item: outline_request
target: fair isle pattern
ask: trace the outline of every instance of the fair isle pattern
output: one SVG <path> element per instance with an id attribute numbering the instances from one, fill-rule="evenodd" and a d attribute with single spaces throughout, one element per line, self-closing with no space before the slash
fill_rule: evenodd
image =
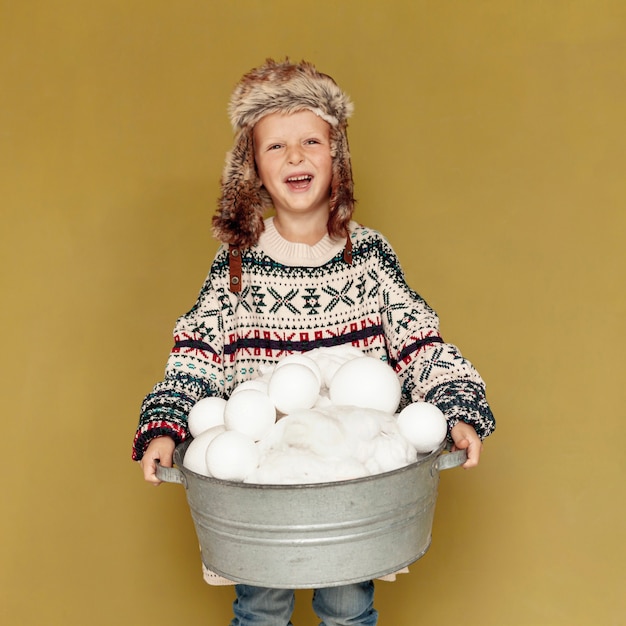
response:
<path id="1" fill-rule="evenodd" d="M 306 265 L 285 263 L 275 260 L 289 253 L 289 244 L 280 238 L 270 219 L 266 221 L 267 235 L 255 246 L 241 252 L 243 289 L 236 295 L 229 290 L 228 249 L 220 247 L 194 308 L 178 320 L 174 332 L 174 345 L 167 364 L 165 380 L 157 384 L 144 401 L 133 450 L 133 458 L 140 459 L 148 442 L 156 435 L 170 434 L 178 443 L 187 437 L 186 417 L 192 405 L 202 397 L 213 395 L 228 397 L 235 385 L 259 375 L 261 366 L 273 364 L 286 355 L 325 346 L 349 344 L 390 364 L 401 378 L 404 405 L 412 401 L 428 399 L 443 410 L 451 425 L 461 420 L 471 423 L 483 439 L 493 431 L 495 423 L 485 397 L 483 380 L 455 346 L 442 342 L 437 316 L 422 298 L 406 284 L 399 262 L 387 241 L 376 231 L 352 224 L 353 261 L 351 265 L 343 261 L 342 246 L 330 242 L 318 259 L 309 259 Z"/>

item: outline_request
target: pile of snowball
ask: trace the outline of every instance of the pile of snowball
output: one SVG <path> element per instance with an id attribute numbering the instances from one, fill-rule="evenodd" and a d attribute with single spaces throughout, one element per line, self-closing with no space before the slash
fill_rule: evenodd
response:
<path id="1" fill-rule="evenodd" d="M 424 402 L 413 402 L 398 413 L 402 386 L 390 365 L 351 346 L 337 346 L 293 354 L 262 370 L 260 377 L 238 384 L 228 400 L 217 397 L 203 398 L 193 406 L 188 417 L 188 428 L 193 438 L 184 455 L 183 466 L 193 472 L 223 480 L 260 484 L 302 484 L 349 480 L 394 470 L 417 461 L 419 457 L 438 448 L 446 437 L 447 425 L 443 413 L 434 405 Z"/>

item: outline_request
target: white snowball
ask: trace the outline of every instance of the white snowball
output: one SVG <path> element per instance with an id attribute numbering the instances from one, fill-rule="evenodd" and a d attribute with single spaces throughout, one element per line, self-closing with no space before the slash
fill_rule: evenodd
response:
<path id="1" fill-rule="evenodd" d="M 413 445 L 418 453 L 427 453 L 437 449 L 444 440 L 447 433 L 447 422 L 445 416 L 435 405 L 425 402 L 414 402 L 403 409 L 398 416 L 397 422 L 400 433 Z"/>
<path id="2" fill-rule="evenodd" d="M 215 437 L 220 434 L 226 431 L 226 427 L 223 423 L 218 425 L 214 426 L 200 434 L 207 443 L 207 447 Z"/>
<path id="3" fill-rule="evenodd" d="M 206 450 L 205 458 L 208 471 L 210 475 L 221 480 L 242 481 L 255 470 L 258 464 L 259 454 L 256 444 L 252 438 L 237 431 L 231 431 L 227 430 L 219 435 L 211 442 Z"/>
<path id="4" fill-rule="evenodd" d="M 322 374 L 322 386 L 329 388 L 332 379 L 339 368 L 346 362 L 355 358 L 360 358 L 366 356 L 363 352 L 357 348 L 349 344 L 323 348 L 318 348 L 306 353 L 308 357 L 316 362 Z"/>
<path id="5" fill-rule="evenodd" d="M 283 358 L 276 365 L 274 371 L 286 365 L 295 364 L 303 365 L 310 368 L 315 374 L 321 386 L 322 383 L 322 374 L 319 365 L 311 358 L 306 354 L 296 353 Z"/>
<path id="6" fill-rule="evenodd" d="M 225 427 L 222 423 L 204 431 L 192 440 L 186 450 L 183 460 L 183 466 L 187 469 L 199 474 L 206 476 L 210 476 L 206 463 L 206 450 L 215 437 L 225 431 Z"/>
<path id="7" fill-rule="evenodd" d="M 252 389 L 267 394 L 268 386 L 268 380 L 263 378 L 258 378 L 245 381 L 236 386 L 231 395 L 231 396 L 242 391 Z"/>
<path id="8" fill-rule="evenodd" d="M 331 407 L 332 403 L 327 393 L 324 393 L 324 391 L 321 391 L 315 403 L 314 407 L 323 409 Z"/>
<path id="9" fill-rule="evenodd" d="M 269 382 L 268 393 L 276 408 L 282 413 L 287 414 L 300 409 L 308 409 L 313 407 L 319 396 L 320 390 L 320 382 L 313 370 L 307 366 L 296 363 L 290 363 L 275 369 Z"/>
<path id="10" fill-rule="evenodd" d="M 395 413 L 399 405 L 401 396 L 401 386 L 398 377 L 389 365 L 373 357 L 353 358 L 342 365 L 337 371 L 330 383 L 330 399 L 335 406 L 354 406 L 379 410 L 386 413 Z"/>
<path id="11" fill-rule="evenodd" d="M 257 441 L 267 434 L 276 419 L 276 409 L 271 399 L 263 392 L 253 389 L 246 389 L 232 395 L 226 403 L 224 415 L 224 420 L 227 430 L 237 431 Z"/>
<path id="12" fill-rule="evenodd" d="M 224 410 L 226 402 L 223 398 L 217 397 L 208 397 L 200 400 L 191 408 L 188 417 L 188 428 L 192 436 L 195 438 L 203 432 L 214 426 L 224 423 Z"/>

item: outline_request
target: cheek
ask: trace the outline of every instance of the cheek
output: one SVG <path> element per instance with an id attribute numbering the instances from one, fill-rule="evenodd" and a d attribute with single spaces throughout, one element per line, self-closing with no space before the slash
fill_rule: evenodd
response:
<path id="1" fill-rule="evenodd" d="M 268 153 L 255 154 L 254 158 L 257 171 L 267 177 L 275 176 L 281 167 L 281 158 L 279 153 L 275 152 L 266 152 Z"/>
<path id="2" fill-rule="evenodd" d="M 265 186 L 265 181 L 267 177 L 267 169 L 262 159 L 255 158 L 255 167 L 257 175 L 260 179 Z"/>
<path id="3" fill-rule="evenodd" d="M 323 168 L 326 173 L 326 175 L 328 179 L 329 187 L 332 181 L 333 169 L 333 159 L 329 157 L 330 158 L 326 159 L 323 165 Z"/>

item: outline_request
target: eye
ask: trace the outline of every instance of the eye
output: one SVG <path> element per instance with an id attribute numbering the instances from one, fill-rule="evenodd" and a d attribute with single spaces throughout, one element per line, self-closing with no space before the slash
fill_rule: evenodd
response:
<path id="1" fill-rule="evenodd" d="M 281 148 L 282 147 L 281 144 L 270 144 L 267 149 L 268 151 L 277 150 Z"/>
<path id="2" fill-rule="evenodd" d="M 314 145 L 322 143 L 317 139 L 312 138 L 305 141 L 307 142 L 304 142 L 308 145 Z"/>

